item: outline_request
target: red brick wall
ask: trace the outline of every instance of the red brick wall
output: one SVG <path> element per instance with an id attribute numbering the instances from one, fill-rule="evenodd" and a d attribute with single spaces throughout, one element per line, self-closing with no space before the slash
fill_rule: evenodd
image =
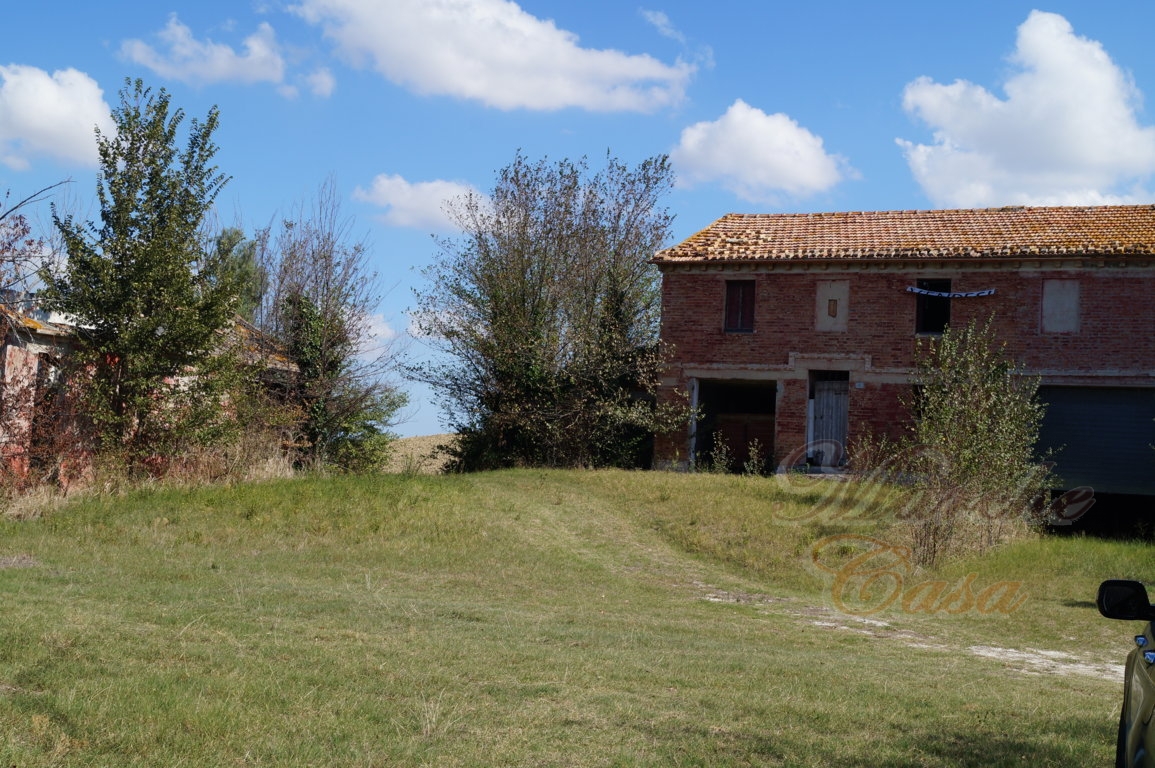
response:
<path id="1" fill-rule="evenodd" d="M 856 438 L 872 437 L 876 439 L 886 437 L 896 441 L 909 434 L 909 415 L 902 401 L 908 395 L 910 388 L 904 384 L 869 382 L 864 382 L 861 389 L 851 388 L 849 401 L 849 421 L 851 442 Z"/>
<path id="2" fill-rule="evenodd" d="M 916 296 L 904 290 L 922 276 L 918 273 L 802 274 L 729 274 L 758 282 L 754 333 L 748 334 L 723 333 L 722 318 L 726 273 L 671 272 L 663 277 L 663 339 L 676 347 L 678 360 L 694 364 L 724 363 L 786 365 L 789 352 L 832 354 L 869 353 L 876 368 L 909 367 L 913 358 Z M 997 290 L 994 296 L 952 300 L 951 316 L 954 326 L 995 313 L 997 331 L 1015 358 L 1031 369 L 1066 369 L 1074 372 L 1127 369 L 1155 370 L 1155 275 L 1147 274 L 1140 278 L 1120 270 L 1101 273 L 1042 272 L 1029 274 L 989 272 L 933 273 L 952 278 L 952 291 Z M 1079 278 L 1081 330 L 1074 334 L 1043 334 L 1040 329 L 1043 278 Z M 818 280 L 851 279 L 848 332 L 815 332 L 815 293 Z"/>
<path id="3" fill-rule="evenodd" d="M 916 296 L 904 290 L 922 278 L 950 278 L 952 291 L 996 290 L 994 296 L 951 299 L 951 324 L 957 326 L 994 315 L 997 336 L 1006 341 L 1011 356 L 1030 371 L 1041 372 L 1049 383 L 1155 384 L 1147 372 L 1155 371 L 1155 275 L 1150 269 L 995 270 L 951 268 L 938 265 L 933 268 L 849 271 L 768 272 L 667 270 L 663 277 L 662 339 L 675 349 L 668 379 L 671 387 L 686 388 L 685 368 L 745 368 L 749 375 L 779 379 L 776 452 L 780 454 L 805 440 L 808 361 L 798 361 L 797 370 L 790 369 L 790 353 L 838 358 L 870 356 L 869 365 L 851 362 L 850 417 L 852 439 L 857 428 L 866 425 L 875 433 L 900 434 L 902 375 L 912 366 L 916 344 L 915 323 Z M 1050 278 L 1078 279 L 1080 286 L 1080 327 L 1077 333 L 1051 334 L 1041 332 L 1043 280 Z M 819 280 L 850 280 L 848 326 L 845 332 L 815 331 L 815 300 Z M 726 279 L 756 280 L 755 329 L 749 334 L 723 333 L 723 314 Z M 1132 375 L 1085 378 L 1088 373 L 1128 372 Z"/>
<path id="4" fill-rule="evenodd" d="M 902 291 L 911 282 L 893 274 L 852 280 L 849 304 L 849 330 L 845 333 L 814 331 L 816 283 L 833 275 L 789 274 L 728 275 L 724 273 L 667 273 L 663 280 L 663 301 L 662 338 L 676 347 L 677 359 L 695 364 L 753 364 L 787 365 L 789 352 L 846 354 L 867 351 L 879 358 L 877 366 L 909 365 L 912 353 L 914 296 Z M 750 334 L 723 333 L 722 316 L 727 276 L 756 279 L 755 331 Z M 909 312 L 897 311 L 896 304 L 909 308 Z"/>
<path id="5" fill-rule="evenodd" d="M 779 395 L 776 414 L 776 428 L 774 446 L 774 457 L 776 462 L 781 462 L 786 455 L 797 451 L 806 444 L 807 410 L 807 402 L 809 395 L 808 381 L 804 379 L 790 379 L 779 382 Z"/>

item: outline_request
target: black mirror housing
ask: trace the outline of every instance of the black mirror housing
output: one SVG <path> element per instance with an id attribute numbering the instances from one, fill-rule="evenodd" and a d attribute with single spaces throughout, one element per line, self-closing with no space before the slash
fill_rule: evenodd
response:
<path id="1" fill-rule="evenodd" d="M 1139 620 L 1150 621 L 1155 620 L 1155 608 L 1151 604 L 1144 586 L 1140 582 L 1128 580 L 1106 580 L 1099 587 L 1096 603 L 1101 614 L 1107 618 L 1123 620 Z"/>

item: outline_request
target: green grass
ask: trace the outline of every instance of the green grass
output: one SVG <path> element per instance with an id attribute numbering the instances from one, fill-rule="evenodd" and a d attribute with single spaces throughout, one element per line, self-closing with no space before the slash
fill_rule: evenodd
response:
<path id="1" fill-rule="evenodd" d="M 667 766 L 790 765 L 898 766 L 1105 765 L 1110 761 L 1121 683 L 1104 664 L 1121 664 L 1133 627 L 1099 618 L 1091 601 L 1101 578 L 1152 578 L 1150 550 L 1142 545 L 1074 538 L 1024 540 L 977 559 L 952 561 L 935 573 L 910 573 L 906 585 L 931 580 L 1019 581 L 1028 599 L 1011 615 L 909 613 L 891 609 L 862 619 L 834 610 L 830 576 L 811 565 L 810 548 L 828 534 L 859 531 L 884 539 L 895 534 L 885 523 L 856 523 L 829 513 L 801 523 L 823 492 L 822 487 L 783 491 L 771 480 L 650 473 L 517 471 L 470 476 L 312 479 L 194 490 L 171 489 L 79 500 L 40 519 L 0 524 L 0 716 L 0 766 L 255 765 L 382 766 Z M 1041 651 L 1063 655 L 1051 671 L 1032 664 Z M 1001 659 L 979 654 L 980 648 L 1008 649 Z"/>

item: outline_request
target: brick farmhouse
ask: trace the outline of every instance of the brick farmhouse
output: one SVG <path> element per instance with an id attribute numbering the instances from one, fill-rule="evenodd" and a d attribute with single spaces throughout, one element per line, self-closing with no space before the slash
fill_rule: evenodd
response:
<path id="1" fill-rule="evenodd" d="M 91 459 L 78 436 L 69 431 L 50 446 L 57 455 L 45 455 L 45 447 L 38 451 L 34 447 L 44 413 L 39 409 L 48 394 L 59 390 L 66 362 L 75 349 L 77 327 L 71 318 L 43 309 L 35 296 L 9 291 L 0 291 L 0 455 L 0 481 L 28 479 L 34 458 L 48 468 L 41 467 L 43 475 L 65 485 L 88 472 Z M 236 352 L 239 361 L 273 397 L 281 397 L 299 372 L 282 347 L 253 325 L 237 315 L 231 327 L 222 333 L 222 344 Z M 180 377 L 167 380 L 171 386 L 182 386 Z M 74 423 L 58 427 L 68 430 L 77 428 Z"/>
<path id="2" fill-rule="evenodd" d="M 996 333 L 1026 372 L 1041 377 L 1041 398 L 1049 404 L 1041 442 L 1057 450 L 1058 472 L 1067 487 L 1090 484 L 1098 492 L 1155 495 L 1155 205 L 754 215 L 729 214 L 652 259 L 662 273 L 662 340 L 673 348 L 663 391 L 687 393 L 701 415 L 685 432 L 658 440 L 656 459 L 661 465 L 686 465 L 708 452 L 719 431 L 740 460 L 753 439 L 771 451 L 774 464 L 836 466 L 846 461 L 845 446 L 862 433 L 900 435 L 910 419 L 899 399 L 908 389 L 918 338 L 940 335 L 944 327 L 992 317 Z"/>

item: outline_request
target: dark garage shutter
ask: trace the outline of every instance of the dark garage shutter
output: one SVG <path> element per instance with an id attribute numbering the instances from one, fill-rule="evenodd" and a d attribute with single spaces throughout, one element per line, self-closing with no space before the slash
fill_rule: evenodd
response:
<path id="1" fill-rule="evenodd" d="M 1048 404 L 1040 435 L 1040 447 L 1053 449 L 1057 472 L 1064 487 L 1089 486 L 1099 493 L 1143 494 L 1155 495 L 1155 415 L 1155 388 L 1059 387 L 1040 387 L 1040 398 Z"/>

